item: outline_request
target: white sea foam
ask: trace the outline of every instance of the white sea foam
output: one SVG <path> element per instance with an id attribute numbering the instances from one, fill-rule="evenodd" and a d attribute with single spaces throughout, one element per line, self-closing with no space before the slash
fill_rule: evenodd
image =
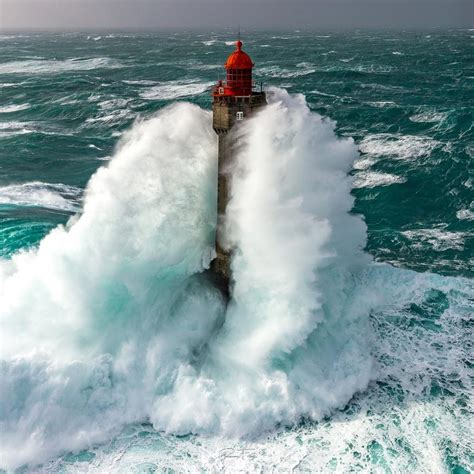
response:
<path id="1" fill-rule="evenodd" d="M 353 201 L 348 173 L 357 154 L 353 140 L 336 138 L 334 124 L 309 111 L 303 98 L 272 89 L 269 107 L 237 129 L 241 146 L 237 153 L 227 228 L 228 243 L 236 250 L 233 265 L 235 279 L 234 296 L 225 314 L 220 295 L 196 274 L 207 266 L 213 249 L 216 214 L 216 137 L 212 130 L 210 113 L 188 104 L 175 104 L 147 122 L 139 122 L 123 138 L 114 158 L 92 178 L 85 193 L 83 213 L 50 233 L 37 249 L 18 254 L 0 264 L 0 318 L 2 326 L 2 402 L 0 421 L 0 451 L 3 466 L 10 468 L 29 462 L 40 462 L 62 451 L 76 450 L 107 439 L 128 423 L 150 419 L 158 430 L 179 434 L 191 432 L 243 436 L 284 424 L 295 424 L 303 417 L 319 419 L 348 401 L 355 391 L 365 388 L 371 376 L 371 357 L 366 345 L 369 309 L 378 297 L 357 291 L 356 284 L 369 259 L 362 251 L 365 244 L 365 226 L 360 218 L 349 214 Z M 20 382 L 24 398 L 17 397 Z"/>
<path id="2" fill-rule="evenodd" d="M 8 121 L 10 122 L 0 122 L 0 138 L 6 138 L 17 135 L 21 135 L 31 133 L 37 131 L 36 125 L 32 122 Z"/>
<path id="3" fill-rule="evenodd" d="M 430 123 L 441 122 L 447 118 L 448 114 L 449 113 L 443 112 L 424 112 L 410 116 L 409 120 L 413 122 L 426 123 Z"/>
<path id="4" fill-rule="evenodd" d="M 126 99 L 119 99 L 115 98 L 101 101 L 97 103 L 100 110 L 96 116 L 86 119 L 86 126 L 89 124 L 101 123 L 109 125 L 121 123 L 136 116 L 136 113 L 131 110 L 128 106 L 132 100 Z"/>
<path id="5" fill-rule="evenodd" d="M 126 84 L 133 85 L 149 86 L 154 85 L 158 83 L 157 81 L 147 80 L 123 80 L 122 82 Z"/>
<path id="6" fill-rule="evenodd" d="M 474 187 L 474 182 L 473 178 L 469 177 L 467 180 L 462 183 L 463 185 L 464 186 L 469 189 L 473 189 Z M 474 146 L 472 149 L 473 153 L 474 151 Z"/>
<path id="7" fill-rule="evenodd" d="M 376 134 L 368 135 L 362 139 L 359 145 L 359 149 L 365 153 L 377 157 L 383 157 L 387 156 L 399 159 L 417 159 L 423 157 L 429 156 L 436 147 L 443 146 L 440 142 L 429 137 L 411 135 L 389 134 Z"/>
<path id="8" fill-rule="evenodd" d="M 112 99 L 105 100 L 98 103 L 98 106 L 103 110 L 114 110 L 119 109 L 126 108 L 131 101 L 130 99 L 114 98 L 110 98 Z"/>
<path id="9" fill-rule="evenodd" d="M 72 133 L 65 130 L 57 129 L 53 128 L 47 123 L 43 122 L 21 121 L 9 121 L 7 122 L 0 122 L 0 138 L 8 138 L 14 136 L 34 133 L 46 135 L 54 135 L 56 134 L 69 135 Z"/>
<path id="10" fill-rule="evenodd" d="M 100 58 L 81 59 L 83 58 L 60 60 L 24 60 L 7 62 L 0 64 L 0 74 L 52 74 L 70 71 L 85 71 L 104 68 L 110 69 L 123 67 L 122 63 L 110 58 Z"/>
<path id="11" fill-rule="evenodd" d="M 415 246 L 429 245 L 433 250 L 440 251 L 444 251 L 450 249 L 459 250 L 463 250 L 464 246 L 464 241 L 466 234 L 462 232 L 453 232 L 435 228 L 433 229 L 423 229 L 409 230 L 401 232 L 405 237 L 412 241 Z"/>
<path id="12" fill-rule="evenodd" d="M 110 98 L 109 99 L 98 102 L 98 104 L 100 111 L 97 116 L 88 118 L 85 122 L 87 128 L 88 124 L 95 124 L 100 123 L 105 124 L 108 126 L 115 124 L 121 123 L 136 116 L 134 112 L 127 107 L 131 101 L 130 99 Z"/>
<path id="13" fill-rule="evenodd" d="M 201 94 L 208 90 L 213 83 L 212 82 L 200 83 L 189 81 L 172 81 L 168 82 L 165 82 L 140 92 L 140 96 L 145 99 L 152 100 L 169 100 L 197 95 Z"/>
<path id="14" fill-rule="evenodd" d="M 296 67 L 301 68 L 310 68 L 314 66 L 312 63 L 305 61 L 304 61 L 297 64 Z"/>
<path id="15" fill-rule="evenodd" d="M 369 168 L 376 163 L 377 163 L 377 159 L 371 156 L 365 155 L 354 161 L 353 168 L 356 170 L 365 170 Z"/>
<path id="16" fill-rule="evenodd" d="M 398 184 L 406 182 L 406 179 L 400 176 L 395 175 L 387 173 L 376 172 L 370 171 L 363 171 L 356 174 L 353 186 L 355 188 L 371 188 L 379 186 L 387 186 L 393 184 Z"/>
<path id="17" fill-rule="evenodd" d="M 109 110 L 101 112 L 97 116 L 86 119 L 85 124 L 94 124 L 101 123 L 105 124 L 109 126 L 113 124 L 118 124 L 135 117 L 135 114 L 130 111 L 126 109 L 119 109 L 110 111 Z"/>
<path id="18" fill-rule="evenodd" d="M 222 69 L 222 64 L 197 64 L 193 66 L 193 69 L 197 70 L 212 71 L 213 71 L 217 69 Z"/>
<path id="19" fill-rule="evenodd" d="M 25 110 L 31 107 L 30 104 L 26 103 L 27 104 L 14 104 L 2 106 L 0 108 L 0 113 L 11 113 L 19 111 Z"/>
<path id="20" fill-rule="evenodd" d="M 27 182 L 29 183 L 16 184 L 0 187 L 0 204 L 11 204 L 21 206 L 30 206 L 70 211 L 75 212 L 79 210 L 79 200 L 82 193 L 81 189 L 70 185 L 36 182 Z"/>
<path id="21" fill-rule="evenodd" d="M 472 400 L 472 379 L 464 361 L 469 360 L 472 331 L 468 330 L 470 302 L 474 289 L 472 281 L 460 278 L 450 278 L 392 268 L 388 265 L 371 265 L 363 278 L 366 285 L 365 294 L 369 298 L 375 293 L 384 295 L 387 305 L 384 311 L 374 311 L 371 320 L 372 328 L 371 345 L 375 358 L 375 376 L 379 382 L 371 384 L 365 393 L 357 395 L 345 410 L 339 410 L 317 425 L 309 423 L 290 430 L 283 428 L 255 439 L 234 439 L 202 436 L 170 437 L 157 432 L 149 425 L 129 425 L 117 439 L 76 456 L 69 455 L 44 466 L 46 472 L 70 472 L 78 469 L 80 459 L 94 459 L 85 467 L 90 473 L 147 471 L 206 472 L 266 472 L 270 466 L 277 466 L 278 472 L 347 472 L 356 468 L 361 472 L 412 472 L 415 465 L 417 472 L 425 474 L 446 472 L 445 447 L 449 439 L 450 452 L 460 467 L 470 468 L 470 444 L 471 418 L 465 414 L 465 401 Z M 437 390 L 450 395 L 437 397 L 429 394 Z"/>
<path id="22" fill-rule="evenodd" d="M 370 101 L 372 102 L 368 102 L 368 104 L 374 107 L 381 108 L 397 106 L 397 105 L 395 102 L 391 101 Z"/>
<path id="23" fill-rule="evenodd" d="M 216 38 L 210 38 L 212 39 L 202 41 L 200 42 L 206 46 L 212 46 L 216 44 L 221 43 L 225 44 L 227 46 L 234 46 L 236 42 L 235 40 L 225 41 L 220 40 Z"/>
<path id="24" fill-rule="evenodd" d="M 308 75 L 314 73 L 317 69 L 309 65 L 304 66 L 300 66 L 295 70 L 284 68 L 277 66 L 269 66 L 263 67 L 258 69 L 258 74 L 264 75 L 270 77 L 279 78 L 287 78 L 298 77 Z"/>
<path id="25" fill-rule="evenodd" d="M 374 73 L 387 73 L 393 71 L 394 66 L 383 65 L 379 64 L 364 64 L 362 63 L 358 64 L 352 61 L 355 58 L 347 58 L 339 60 L 345 64 L 340 65 L 319 66 L 317 69 L 319 71 L 331 72 L 346 71 L 359 72 L 371 74 Z"/>
<path id="26" fill-rule="evenodd" d="M 462 209 L 456 212 L 456 217 L 460 220 L 466 220 L 473 221 L 474 219 L 474 203 L 470 209 Z"/>
<path id="27" fill-rule="evenodd" d="M 332 94 L 326 93 L 316 89 L 311 91 L 310 92 L 310 93 L 326 97 L 331 97 L 336 98 L 339 96 Z"/>

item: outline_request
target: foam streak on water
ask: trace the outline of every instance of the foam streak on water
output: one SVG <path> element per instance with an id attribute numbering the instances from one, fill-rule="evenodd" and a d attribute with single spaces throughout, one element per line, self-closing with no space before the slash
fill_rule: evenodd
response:
<path id="1" fill-rule="evenodd" d="M 70 211 L 74 212 L 79 210 L 78 201 L 83 191 L 73 186 L 57 184 L 53 184 L 38 182 L 32 182 L 15 185 L 0 187 L 0 205 L 7 205 L 40 207 Z"/>
<path id="2" fill-rule="evenodd" d="M 85 71 L 103 68 L 118 68 L 123 67 L 121 64 L 108 58 L 95 58 L 89 59 L 75 58 L 62 61 L 36 59 L 21 61 L 12 61 L 4 63 L 0 65 L 0 74 L 55 74 L 67 71 Z"/>

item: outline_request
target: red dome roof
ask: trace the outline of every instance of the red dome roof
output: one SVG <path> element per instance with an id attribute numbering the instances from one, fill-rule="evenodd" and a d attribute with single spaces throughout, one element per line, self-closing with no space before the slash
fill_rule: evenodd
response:
<path id="1" fill-rule="evenodd" d="M 253 69 L 253 63 L 249 55 L 241 50 L 242 43 L 239 39 L 236 43 L 237 49 L 229 56 L 225 64 L 225 69 Z"/>

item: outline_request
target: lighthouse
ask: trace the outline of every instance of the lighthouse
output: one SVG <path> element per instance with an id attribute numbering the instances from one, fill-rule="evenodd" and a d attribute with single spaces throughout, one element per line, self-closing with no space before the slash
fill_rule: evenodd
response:
<path id="1" fill-rule="evenodd" d="M 218 219 L 216 237 L 216 258 L 212 263 L 211 267 L 217 279 L 218 286 L 228 295 L 231 281 L 231 250 L 226 243 L 224 233 L 224 222 L 227 206 L 230 196 L 230 178 L 229 174 L 233 160 L 233 156 L 238 147 L 233 132 L 233 128 L 246 119 L 266 104 L 266 95 L 262 88 L 257 91 L 252 77 L 253 63 L 249 55 L 242 50 L 242 43 L 239 37 L 235 51 L 229 55 L 225 64 L 226 74 L 226 81 L 219 80 L 213 89 L 213 128 L 218 136 L 218 196 L 217 201 Z"/>

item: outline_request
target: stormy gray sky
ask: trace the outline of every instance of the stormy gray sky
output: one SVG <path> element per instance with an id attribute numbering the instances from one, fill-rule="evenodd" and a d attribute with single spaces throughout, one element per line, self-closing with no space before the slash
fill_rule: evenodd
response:
<path id="1" fill-rule="evenodd" d="M 234 28 L 239 24 L 244 28 L 315 28 L 420 28 L 443 27 L 472 27 L 474 23 L 474 0 L 468 0 L 0 0 L 0 29 L 59 29 L 63 30 L 78 29 L 165 29 L 172 28 L 215 29 Z"/>

